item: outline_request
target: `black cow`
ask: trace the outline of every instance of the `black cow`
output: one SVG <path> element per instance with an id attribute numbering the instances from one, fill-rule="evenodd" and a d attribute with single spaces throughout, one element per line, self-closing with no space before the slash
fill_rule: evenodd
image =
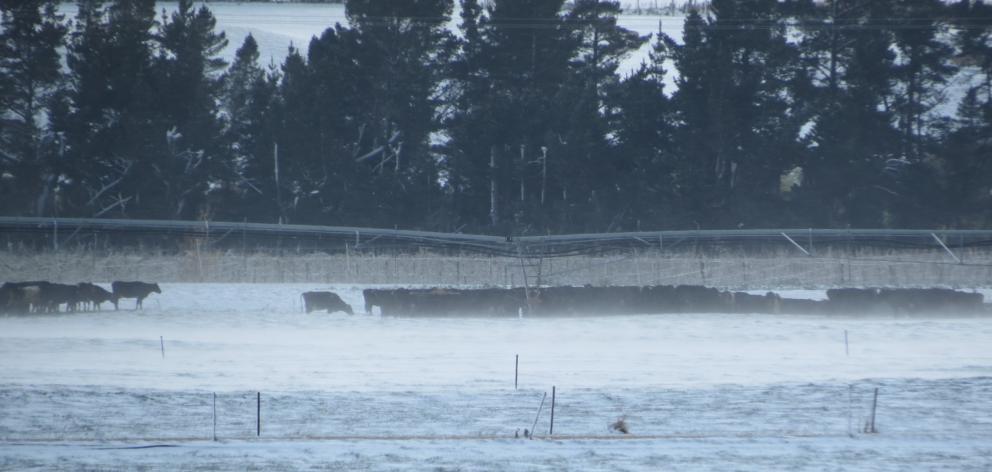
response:
<path id="1" fill-rule="evenodd" d="M 48 311 L 50 305 L 48 301 L 50 290 L 52 283 L 45 281 L 31 281 L 27 282 L 13 282 L 5 283 L 2 288 L 3 293 L 3 297 L 6 301 L 7 307 L 7 311 L 23 313 Z"/>
<path id="2" fill-rule="evenodd" d="M 0 288 L 0 313 L 26 313 L 30 311 L 30 303 L 27 299 L 27 294 L 23 288 L 14 284 L 8 283 L 4 283 Z"/>
<path id="3" fill-rule="evenodd" d="M 133 282 L 113 281 L 112 284 L 112 292 L 113 297 L 111 301 L 113 302 L 116 310 L 118 309 L 118 303 L 121 298 L 136 298 L 136 310 L 142 307 L 143 300 L 151 293 L 161 293 L 161 289 L 157 283 Z"/>
<path id="4" fill-rule="evenodd" d="M 77 285 L 77 295 L 78 301 L 84 305 L 83 308 L 88 304 L 91 309 L 96 310 L 100 309 L 100 305 L 104 302 L 113 301 L 114 297 L 112 293 L 97 285 L 84 282 Z"/>
<path id="5" fill-rule="evenodd" d="M 828 289 L 826 293 L 831 311 L 842 314 L 859 313 L 891 314 L 893 309 L 880 294 L 880 289 L 876 288 L 837 288 L 835 289 Z"/>
<path id="6" fill-rule="evenodd" d="M 352 308 L 346 303 L 336 294 L 332 292 L 324 291 L 316 292 L 312 291 L 302 293 L 306 313 L 310 313 L 319 310 L 326 310 L 329 314 L 338 311 L 342 311 L 350 315 L 354 314 Z"/>
<path id="7" fill-rule="evenodd" d="M 780 296 L 772 292 L 768 292 L 764 295 L 755 295 L 744 292 L 729 292 L 730 304 L 734 313 L 754 313 L 759 314 L 780 313 L 782 300 Z"/>
<path id="8" fill-rule="evenodd" d="M 61 305 L 66 304 L 66 311 L 75 311 L 78 305 L 78 291 L 76 286 L 72 285 L 57 283 L 51 283 L 42 286 L 41 297 L 46 311 L 51 312 L 59 312 Z"/>
<path id="9" fill-rule="evenodd" d="M 378 306 L 382 315 L 401 313 L 404 314 L 412 314 L 414 302 L 410 294 L 412 289 L 364 289 L 363 294 L 366 314 L 372 314 L 373 307 Z"/>

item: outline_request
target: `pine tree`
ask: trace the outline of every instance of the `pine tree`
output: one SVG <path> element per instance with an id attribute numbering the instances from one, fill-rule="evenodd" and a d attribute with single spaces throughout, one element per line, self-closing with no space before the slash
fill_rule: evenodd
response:
<path id="1" fill-rule="evenodd" d="M 575 45 L 561 15 L 563 0 L 524 1 L 520 0 L 504 0 L 490 3 L 480 18 L 463 17 L 463 31 L 478 28 L 478 36 L 466 36 L 466 40 L 476 39 L 463 45 L 458 64 L 464 68 L 457 80 L 458 105 L 446 121 L 450 138 L 446 151 L 449 166 L 453 170 L 451 186 L 460 217 L 471 227 L 502 233 L 525 232 L 552 225 L 544 216 L 561 209 L 557 214 L 567 219 L 566 208 L 573 203 L 568 193 L 582 191 L 562 185 L 561 172 L 568 165 L 563 154 L 555 155 L 553 147 L 558 143 L 555 125 L 560 88 L 569 78 L 568 62 L 574 55 Z M 540 212 L 540 197 L 543 187 L 546 204 Z"/>
<path id="2" fill-rule="evenodd" d="M 961 0 L 950 9 L 956 19 L 954 26 L 957 30 L 955 41 L 959 52 L 956 61 L 963 66 L 976 69 L 977 78 L 975 87 L 976 93 L 975 99 L 981 107 L 992 107 L 992 27 L 987 20 L 992 14 L 992 6 L 986 2 L 970 0 Z"/>
<path id="3" fill-rule="evenodd" d="M 677 119 L 681 124 L 675 132 L 675 144 L 678 158 L 673 163 L 673 186 L 676 190 L 687 218 L 697 226 L 701 217 L 709 212 L 708 196 L 712 193 L 713 184 L 707 173 L 713 166 L 712 158 L 714 141 L 710 133 L 712 117 L 710 111 L 710 70 L 716 65 L 710 64 L 713 59 L 705 32 L 707 24 L 698 11 L 692 10 L 686 18 L 683 27 L 683 43 L 679 44 L 661 33 L 655 52 L 657 58 L 671 58 L 678 73 L 676 80 L 677 89 L 672 98 Z"/>
<path id="4" fill-rule="evenodd" d="M 377 224 L 379 215 L 372 209 L 377 202 L 371 196 L 370 174 L 358 172 L 361 165 L 355 161 L 361 151 L 357 142 L 365 132 L 358 115 L 367 99 L 358 92 L 364 78 L 356 63 L 357 36 L 354 31 L 339 25 L 326 31 L 310 42 L 306 62 L 298 55 L 293 55 L 284 65 L 282 91 L 284 108 L 280 138 L 280 160 L 293 184 L 285 189 L 291 196 L 291 217 L 301 221 L 323 224 Z"/>
<path id="5" fill-rule="evenodd" d="M 914 162 L 924 158 L 928 135 L 928 112 L 943 101 L 941 87 L 957 69 L 949 63 L 952 51 L 951 46 L 938 36 L 947 28 L 940 18 L 947 9 L 940 0 L 923 0 L 897 5 L 894 12 L 901 20 L 892 25 L 896 44 L 901 54 L 896 63 L 896 76 L 902 87 L 895 103 L 903 144 L 902 155 Z"/>
<path id="6" fill-rule="evenodd" d="M 78 10 L 74 23 L 74 27 L 68 39 L 66 60 L 68 67 L 68 86 L 63 97 L 65 105 L 57 123 L 59 131 L 64 137 L 64 149 L 69 161 L 73 163 L 70 173 L 76 185 L 69 189 L 70 201 L 75 203 L 69 212 L 81 216 L 99 216 L 102 208 L 120 201 L 124 198 L 118 193 L 118 200 L 113 197 L 130 165 L 123 162 L 109 159 L 101 148 L 105 143 L 101 138 L 106 136 L 106 97 L 110 94 L 108 81 L 109 67 L 104 63 L 110 39 L 105 7 L 102 0 L 82 0 L 77 3 Z"/>
<path id="7" fill-rule="evenodd" d="M 964 227 L 985 228 L 992 220 L 992 187 L 990 183 L 992 176 L 992 114 L 988 110 L 989 105 L 981 101 L 978 88 L 972 88 L 967 92 L 960 105 L 955 122 L 955 128 L 946 138 L 944 142 L 947 180 L 941 191 L 945 198 L 944 214 L 956 215 L 955 219 L 949 223 Z"/>
<path id="8" fill-rule="evenodd" d="M 217 56 L 228 44 L 224 32 L 215 32 L 216 20 L 206 5 L 194 10 L 191 0 L 180 0 L 176 12 L 164 19 L 160 29 L 161 47 L 155 66 L 158 73 L 163 125 L 166 131 L 166 154 L 155 170 L 167 189 L 162 196 L 166 203 L 173 205 L 172 216 L 181 219 L 210 219 L 212 211 L 207 200 L 214 192 L 220 194 L 232 184 L 233 173 L 219 137 L 221 128 L 217 107 L 221 83 L 219 76 L 226 63 Z"/>
<path id="9" fill-rule="evenodd" d="M 678 140 L 685 161 L 678 165 L 680 180 L 701 226 L 760 226 L 766 224 L 772 215 L 780 215 L 786 204 L 779 195 L 779 176 L 796 165 L 800 119 L 788 98 L 799 74 L 796 47 L 788 41 L 782 14 L 774 1 L 717 0 L 713 4 L 714 17 L 707 20 L 695 12 L 686 19 L 683 46 L 668 42 L 680 74 L 679 89 L 675 97 L 684 125 Z"/>
<path id="10" fill-rule="evenodd" d="M 321 159 L 312 145 L 319 134 L 314 93 L 318 89 L 304 59 L 297 49 L 290 45 L 289 52 L 281 68 L 277 103 L 275 111 L 279 130 L 270 155 L 273 165 L 272 177 L 274 185 L 276 201 L 280 222 L 317 223 L 308 217 L 308 213 L 320 211 L 310 203 L 310 197 L 319 186 L 320 175 L 315 172 L 314 161 Z"/>
<path id="11" fill-rule="evenodd" d="M 896 76 L 895 55 L 891 47 L 894 41 L 893 31 L 889 26 L 894 13 L 889 3 L 864 0 L 839 0 L 819 6 L 809 13 L 813 18 L 811 31 L 805 31 L 810 39 L 802 44 L 804 61 L 814 86 L 798 95 L 798 99 L 810 104 L 810 118 L 806 142 L 810 158 L 805 168 L 805 182 L 799 193 L 811 225 L 873 227 L 893 223 L 891 205 L 897 194 L 885 172 L 886 163 L 901 156 L 900 135 L 893 125 L 896 121 L 894 109 Z"/>
<path id="12" fill-rule="evenodd" d="M 44 124 L 56 92 L 62 81 L 59 48 L 67 31 L 62 18 L 57 12 L 57 3 L 52 0 L 30 0 L 11 5 L 5 3 L 0 14 L 0 194 L 3 198 L 0 210 L 8 214 L 32 214 L 45 215 L 57 210 L 51 204 L 58 180 L 58 173 L 54 168 L 57 151 Z"/>
<path id="13" fill-rule="evenodd" d="M 611 99 L 617 92 L 619 81 L 617 70 L 621 60 L 644 43 L 648 39 L 617 25 L 617 17 L 621 12 L 619 2 L 598 0 L 582 0 L 574 3 L 563 19 L 563 28 L 570 33 L 563 45 L 571 54 L 569 79 L 563 84 L 556 97 L 555 108 L 557 142 L 549 148 L 561 164 L 561 180 L 574 189 L 576 200 L 567 211 L 582 218 L 575 218 L 576 231 L 615 231 L 623 228 L 625 221 L 633 220 L 623 195 L 630 184 L 626 177 L 623 159 L 617 155 L 615 147 L 608 137 L 616 132 L 611 128 L 616 106 Z M 539 217 L 548 218 L 556 212 L 550 212 Z M 617 207 L 625 208 L 618 212 Z"/>
<path id="14" fill-rule="evenodd" d="M 65 120 L 66 154 L 76 165 L 78 183 L 73 200 L 78 206 L 74 212 L 87 216 L 120 216 L 171 217 L 170 204 L 159 199 L 163 191 L 161 182 L 147 176 L 156 175 L 156 161 L 160 159 L 166 136 L 161 125 L 152 67 L 153 52 L 157 45 L 152 30 L 155 23 L 154 0 L 117 0 L 104 7 L 100 0 L 81 0 L 67 56 L 71 84 L 68 96 L 72 106 Z"/>
<path id="15" fill-rule="evenodd" d="M 443 127 L 447 140 L 443 145 L 441 165 L 448 199 L 446 206 L 460 225 L 472 229 L 484 227 L 487 221 L 492 221 L 490 213 L 490 197 L 495 189 L 491 188 L 492 180 L 489 171 L 489 154 L 493 144 L 491 140 L 492 128 L 479 116 L 490 107 L 490 83 L 484 68 L 486 61 L 483 51 L 484 44 L 480 27 L 483 10 L 477 0 L 461 0 L 461 21 L 459 25 L 462 38 L 450 63 L 451 81 L 442 97 L 445 101 L 444 106 L 451 111 L 443 116 Z M 474 140 L 475 145 L 466 145 Z"/>
<path id="16" fill-rule="evenodd" d="M 992 221 L 992 161 L 992 26 L 986 21 L 992 14 L 992 4 L 962 0 L 952 6 L 954 25 L 957 29 L 954 41 L 958 52 L 954 59 L 971 77 L 971 84 L 959 105 L 955 119 L 940 148 L 942 161 L 946 163 L 946 180 L 941 191 L 946 196 L 942 214 L 957 216 L 952 223 L 959 227 L 987 227 Z"/>
<path id="17" fill-rule="evenodd" d="M 226 213 L 235 219 L 243 217 L 260 222 L 278 221 L 279 212 L 276 206 L 272 153 L 274 146 L 274 113 L 276 85 L 258 63 L 259 55 L 258 44 L 250 33 L 236 52 L 234 60 L 222 79 L 221 107 L 225 118 L 222 132 L 224 144 L 228 148 L 223 154 L 230 156 L 230 164 L 236 179 L 235 184 L 237 199 L 227 203 Z"/>
<path id="18" fill-rule="evenodd" d="M 564 27 L 571 32 L 570 36 L 576 47 L 572 62 L 575 69 L 584 75 L 583 79 L 592 83 L 601 98 L 605 89 L 618 82 L 617 70 L 622 59 L 641 46 L 647 39 L 628 29 L 621 27 L 617 24 L 618 17 L 622 12 L 619 1 L 599 0 L 576 0 L 564 18 Z"/>
<path id="19" fill-rule="evenodd" d="M 376 211 L 396 224 L 419 225 L 426 220 L 421 216 L 432 213 L 438 194 L 436 160 L 433 154 L 430 137 L 441 125 L 436 113 L 439 89 L 454 41 L 445 28 L 453 7 L 453 0 L 430 0 L 415 2 L 382 2 L 370 0 L 347 0 L 346 9 L 350 27 L 355 36 L 354 60 L 362 81 L 358 83 L 356 93 L 362 104 L 354 109 L 356 121 L 352 132 L 360 137 L 355 143 L 358 154 L 355 158 L 371 171 L 372 189 L 371 201 L 377 202 L 378 208 L 362 208 L 360 212 Z"/>
<path id="20" fill-rule="evenodd" d="M 633 229 L 666 228 L 679 228 L 685 226 L 684 203 L 679 197 L 680 191 L 676 183 L 676 156 L 674 139 L 675 115 L 672 101 L 665 93 L 665 61 L 669 59 L 668 50 L 663 35 L 660 31 L 650 56 L 650 63 L 645 64 L 621 82 L 610 98 L 617 107 L 612 119 L 616 133 L 619 179 L 623 183 L 617 209 L 635 221 Z"/>

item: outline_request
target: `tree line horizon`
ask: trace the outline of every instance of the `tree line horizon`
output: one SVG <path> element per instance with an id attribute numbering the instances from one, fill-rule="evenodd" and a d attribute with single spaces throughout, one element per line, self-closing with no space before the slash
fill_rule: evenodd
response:
<path id="1" fill-rule="evenodd" d="M 992 6 L 981 1 L 765 0 L 715 0 L 687 10 L 680 42 L 659 31 L 649 38 L 618 25 L 618 0 L 495 0 L 345 1 L 346 24 L 331 25 L 302 49 L 291 46 L 283 63 L 260 64 L 257 40 L 248 34 L 229 65 L 219 55 L 229 44 L 207 4 L 179 0 L 174 12 L 157 11 L 154 0 L 78 0 L 76 17 L 66 19 L 55 0 L 3 2 L 0 35 L 0 214 L 11 216 L 91 217 L 235 221 L 378 227 L 513 235 L 654 230 L 800 227 L 837 228 L 987 228 L 992 221 Z M 650 41 L 650 56 L 634 71 L 619 73 L 620 61 Z M 454 14 L 459 31 L 447 29 Z"/>

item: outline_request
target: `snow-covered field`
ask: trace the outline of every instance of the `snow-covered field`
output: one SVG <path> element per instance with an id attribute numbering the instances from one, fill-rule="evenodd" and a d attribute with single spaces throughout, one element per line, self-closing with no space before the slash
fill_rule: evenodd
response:
<path id="1" fill-rule="evenodd" d="M 983 318 L 922 318 L 807 317 L 721 314 L 530 319 L 413 319 L 300 312 L 301 291 L 332 288 L 361 313 L 361 287 L 302 284 L 163 284 L 163 294 L 146 299 L 145 310 L 0 318 L 0 470 L 212 469 L 229 470 L 441 470 L 716 470 L 737 469 L 988 470 L 992 465 L 992 319 Z M 875 388 L 879 388 L 878 434 L 862 434 Z M 514 433 L 533 426 L 543 394 L 549 393 L 536 424 L 537 440 L 513 439 Z M 554 435 L 549 438 L 551 386 L 556 386 Z M 632 434 L 617 434 L 607 426 L 623 416 Z M 261 438 L 256 437 L 256 392 L 261 392 Z M 519 389 L 514 389 L 514 355 L 520 355 Z M 217 442 L 212 441 L 215 393 Z M 787 295 L 823 296 L 821 292 L 792 292 Z M 849 334 L 849 355 L 845 355 L 844 330 Z"/>

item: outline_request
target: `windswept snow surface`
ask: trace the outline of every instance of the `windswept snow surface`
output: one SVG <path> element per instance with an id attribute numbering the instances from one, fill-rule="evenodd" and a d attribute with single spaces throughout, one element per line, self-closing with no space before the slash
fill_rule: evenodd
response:
<path id="1" fill-rule="evenodd" d="M 782 315 L 658 315 L 531 319 L 416 319 L 301 312 L 300 292 L 316 289 L 333 289 L 360 314 L 364 309 L 360 287 L 301 284 L 162 284 L 163 294 L 153 294 L 138 312 L 127 299 L 119 312 L 0 317 L 0 470 L 211 469 L 226 470 L 381 469 L 532 470 L 724 470 L 811 469 L 905 470 L 909 469 L 988 470 L 992 465 L 992 320 L 985 318 L 810 317 Z M 863 434 L 875 388 L 879 388 L 878 434 Z M 538 440 L 513 439 L 514 433 L 532 427 L 544 393 L 548 395 L 536 424 Z M 554 437 L 548 437 L 551 386 L 556 386 Z M 262 437 L 256 437 L 256 392 L 261 392 Z M 625 437 L 607 426 L 623 416 L 631 432 Z M 213 442 L 213 400 L 216 392 L 218 442 Z M 514 389 L 514 356 L 520 354 L 519 389 Z M 792 292 L 788 296 L 822 297 L 822 292 Z M 844 331 L 848 333 L 850 356 L 845 355 Z"/>

